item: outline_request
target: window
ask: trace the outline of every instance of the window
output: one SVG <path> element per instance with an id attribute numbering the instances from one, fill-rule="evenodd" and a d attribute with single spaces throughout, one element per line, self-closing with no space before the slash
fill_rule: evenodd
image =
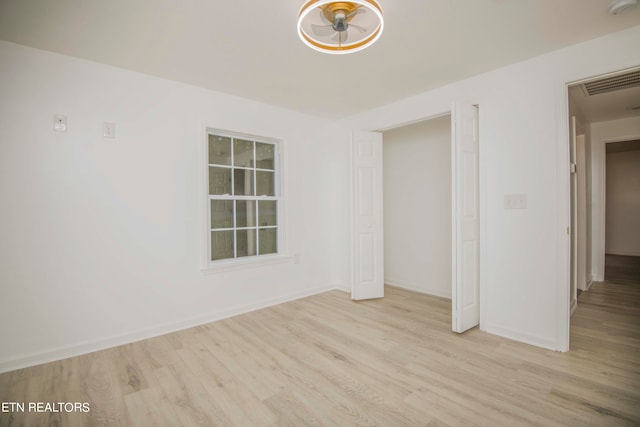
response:
<path id="1" fill-rule="evenodd" d="M 208 184 L 210 237 L 209 244 L 209 262 L 275 254 L 279 253 L 279 213 L 280 207 L 279 180 L 278 143 L 272 140 L 236 135 L 218 131 L 208 130 Z"/>

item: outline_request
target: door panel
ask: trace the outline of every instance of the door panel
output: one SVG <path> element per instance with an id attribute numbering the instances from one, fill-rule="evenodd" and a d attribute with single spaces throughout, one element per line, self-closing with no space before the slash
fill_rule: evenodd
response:
<path id="1" fill-rule="evenodd" d="M 374 263 L 375 259 L 375 236 L 371 233 L 360 233 L 359 238 L 359 273 L 360 281 L 364 283 L 371 283 L 375 278 L 375 267 Z"/>
<path id="2" fill-rule="evenodd" d="M 358 181 L 360 186 L 359 190 L 358 207 L 358 215 L 363 216 L 374 216 L 374 211 L 373 205 L 374 203 L 374 189 L 375 179 L 374 175 L 375 171 L 374 168 L 366 167 L 361 167 L 358 171 Z"/>
<path id="3" fill-rule="evenodd" d="M 353 207 L 353 260 L 352 299 L 357 300 L 384 297 L 384 275 L 383 271 L 384 261 L 382 203 L 382 134 L 374 132 L 357 132 L 352 135 L 353 179 L 352 193 Z"/>
<path id="4" fill-rule="evenodd" d="M 478 131 L 478 115 L 477 108 L 469 104 L 460 104 L 452 106 L 452 254 L 452 331 L 461 333 L 479 324 L 479 220 Z"/>

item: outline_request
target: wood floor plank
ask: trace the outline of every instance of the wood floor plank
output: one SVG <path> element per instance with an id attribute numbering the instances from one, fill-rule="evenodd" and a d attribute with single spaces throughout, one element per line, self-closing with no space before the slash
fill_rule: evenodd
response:
<path id="1" fill-rule="evenodd" d="M 110 349 L 102 352 L 98 352 L 90 354 L 88 359 L 81 359 L 89 362 L 84 372 L 81 372 L 81 384 L 85 401 L 89 403 L 91 410 L 92 425 L 129 425 L 128 416 L 123 394 L 117 377 L 115 374 L 115 368 L 113 360 L 115 349 Z"/>
<path id="2" fill-rule="evenodd" d="M 276 418 L 260 400 L 247 389 L 239 385 L 231 373 L 203 346 L 202 348 L 186 348 L 179 350 L 179 354 L 185 365 L 198 379 L 203 388 L 216 403 L 222 412 L 226 414 L 232 425 L 269 426 L 275 422 Z"/>
<path id="3" fill-rule="evenodd" d="M 28 403 L 28 386 L 29 378 L 24 377 L 22 374 L 25 370 L 16 371 L 2 374 L 10 378 L 3 382 L 10 384 L 9 389 L 5 391 L 2 403 L 11 404 L 15 403 L 25 405 Z M 37 422 L 36 418 L 41 418 L 34 415 L 30 416 L 26 412 L 13 409 L 8 412 L 0 411 L 0 426 L 17 426 L 26 425 L 27 421 L 32 422 Z"/>
<path id="4" fill-rule="evenodd" d="M 121 346 L 115 349 L 114 358 L 119 361 L 115 366 L 118 376 L 120 387 L 124 395 L 141 391 L 157 386 L 153 372 L 153 367 L 149 362 L 149 358 L 145 355 L 141 346 L 135 343 Z"/>
<path id="5" fill-rule="evenodd" d="M 264 401 L 267 405 L 277 416 L 282 421 L 281 425 L 294 427 L 299 426 L 321 426 L 325 424 L 319 416 L 314 413 L 312 409 L 302 403 L 297 396 L 295 396 L 288 392 L 283 391 L 271 396 Z"/>
<path id="6" fill-rule="evenodd" d="M 568 425 L 621 426 L 640 425 L 640 285 L 602 282 L 579 295 L 577 311 L 571 319 L 571 350 L 566 353 L 553 352 L 497 337 L 475 329 L 461 335 L 450 332 L 450 301 L 387 286 L 384 299 L 354 302 L 344 292 L 332 291 L 187 330 L 107 350 L 0 375 L 0 398 L 4 402 L 89 402 L 91 413 L 0 413 L 0 426 L 88 426 L 223 425 L 238 426 L 370 425 L 393 426 L 494 426 L 499 425 L 564 426 Z"/>
<path id="7" fill-rule="evenodd" d="M 322 418 L 326 425 L 366 425 L 374 423 L 367 410 L 359 405 L 354 405 L 347 388 L 338 386 L 333 379 L 336 369 L 333 357 L 324 357 L 316 351 L 300 353 L 299 347 L 305 348 L 305 344 L 299 342 L 298 338 L 277 338 L 269 333 L 271 324 L 253 322 L 245 317 L 243 321 L 248 322 L 247 329 L 254 333 L 252 340 L 259 342 L 262 349 L 270 354 L 282 368 L 282 374 L 288 378 L 286 389 L 291 391 L 293 395 L 305 402 L 313 402 L 312 406 Z M 330 375 L 325 374 L 329 369 Z"/>
<path id="8" fill-rule="evenodd" d="M 178 427 L 183 425 L 174 410 L 172 403 L 160 388 L 146 388 L 139 391 L 127 394 L 124 398 L 129 413 L 134 414 L 131 425 L 137 427 L 152 427 L 165 425 Z"/>
<path id="9" fill-rule="evenodd" d="M 229 426 L 233 425 L 228 416 L 218 407 L 217 403 L 210 398 L 199 382 L 196 377 L 185 369 L 180 369 L 173 365 L 169 365 L 155 370 L 156 375 L 162 391 L 167 398 L 177 416 L 180 425 L 185 426 L 211 426 L 220 425 Z"/>
<path id="10" fill-rule="evenodd" d="M 206 341 L 205 344 L 214 356 L 221 361 L 225 368 L 233 374 L 236 379 L 249 389 L 251 389 L 259 399 L 263 400 L 282 391 L 283 386 L 269 371 L 264 369 L 241 347 L 236 344 L 240 343 L 237 339 L 226 326 L 224 322 L 210 324 L 210 336 L 214 336 L 216 341 L 215 345 L 210 341 Z M 218 344 L 217 340 L 222 340 L 222 344 Z M 254 350 L 259 353 L 259 349 Z"/>

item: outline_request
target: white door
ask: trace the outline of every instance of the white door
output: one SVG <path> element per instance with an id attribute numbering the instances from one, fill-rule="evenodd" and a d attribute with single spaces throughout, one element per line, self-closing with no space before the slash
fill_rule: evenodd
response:
<path id="1" fill-rule="evenodd" d="M 384 297 L 384 252 L 383 243 L 382 154 L 382 134 L 375 132 L 355 132 L 352 136 L 352 165 L 353 235 L 352 239 L 353 253 L 352 270 L 353 274 L 351 298 L 357 300 Z"/>
<path id="2" fill-rule="evenodd" d="M 478 111 L 476 106 L 464 104 L 453 104 L 452 109 L 452 255 L 452 331 L 461 333 L 479 324 L 479 180 L 478 161 L 479 153 L 478 130 Z"/>

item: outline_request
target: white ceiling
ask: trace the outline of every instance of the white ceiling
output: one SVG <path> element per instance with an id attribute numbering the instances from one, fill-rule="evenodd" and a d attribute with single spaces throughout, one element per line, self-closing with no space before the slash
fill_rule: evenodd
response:
<path id="1" fill-rule="evenodd" d="M 307 113 L 328 117 L 339 117 L 367 110 L 433 88 L 553 50 L 640 24 L 640 7 L 615 17 L 606 13 L 610 0 L 379 0 L 385 12 L 385 32 L 374 46 L 355 54 L 332 56 L 311 50 L 298 39 L 295 25 L 298 11 L 305 0 L 36 0 L 0 0 L 0 39 L 167 78 Z"/>

